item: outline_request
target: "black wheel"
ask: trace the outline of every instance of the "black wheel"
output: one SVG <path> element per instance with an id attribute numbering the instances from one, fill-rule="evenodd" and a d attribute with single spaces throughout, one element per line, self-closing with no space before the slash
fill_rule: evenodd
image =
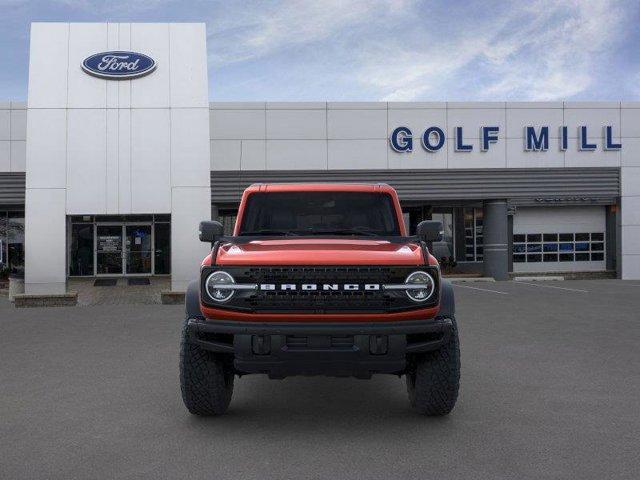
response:
<path id="1" fill-rule="evenodd" d="M 185 321 L 182 331 L 182 336 L 180 354 L 180 384 L 183 401 L 189 412 L 195 415 L 208 416 L 225 414 L 232 397 L 234 382 L 234 373 L 225 364 L 223 358 L 190 343 L 187 336 L 187 321 Z"/>
<path id="2" fill-rule="evenodd" d="M 453 318 L 453 330 L 448 342 L 438 350 L 422 354 L 416 358 L 406 375 L 407 390 L 411 406 L 420 413 L 430 416 L 439 416 L 449 414 L 454 407 L 458 396 L 460 373 L 460 355 L 458 334 L 456 322 Z"/>

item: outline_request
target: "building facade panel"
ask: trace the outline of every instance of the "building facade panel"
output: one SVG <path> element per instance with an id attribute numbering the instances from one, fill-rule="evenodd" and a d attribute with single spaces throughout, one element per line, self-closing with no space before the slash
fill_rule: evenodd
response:
<path id="1" fill-rule="evenodd" d="M 640 138 L 640 108 L 637 107 L 633 108 L 621 108 L 621 136 L 627 139 L 630 138 Z"/>
<path id="2" fill-rule="evenodd" d="M 11 143 L 13 142 L 7 141 L 0 141 L 0 171 L 5 172 L 11 172 Z"/>
<path id="3" fill-rule="evenodd" d="M 387 158 L 386 149 L 381 148 L 381 144 L 387 145 L 386 139 L 371 139 L 367 140 L 328 140 L 328 169 L 335 169 L 344 164 L 344 158 L 349 158 L 348 168 L 353 169 L 382 169 L 387 168 Z"/>
<path id="4" fill-rule="evenodd" d="M 621 167 L 640 167 L 640 138 L 632 137 L 630 138 L 624 137 L 624 146 L 621 152 Z"/>
<path id="5" fill-rule="evenodd" d="M 621 131 L 621 120 L 620 103 L 615 103 L 612 105 L 594 103 L 582 104 L 577 105 L 585 105 L 582 107 L 574 108 L 571 103 L 567 103 L 564 112 L 564 123 L 568 128 L 569 138 L 578 138 L 582 126 L 587 126 L 588 136 L 598 140 L 597 144 L 602 145 L 603 127 L 604 125 L 612 126 L 614 131 L 619 135 Z"/>
<path id="6" fill-rule="evenodd" d="M 10 141 L 11 147 L 11 159 L 10 172 L 25 172 L 26 168 L 26 141 Z"/>
<path id="7" fill-rule="evenodd" d="M 0 103 L 0 172 L 25 172 L 26 138 L 26 104 L 23 102 L 14 102 L 4 101 Z"/>
<path id="8" fill-rule="evenodd" d="M 530 126 L 535 127 L 539 132 L 541 127 L 549 127 L 549 138 L 556 139 L 560 137 L 560 126 L 564 125 L 564 113 L 561 102 L 557 102 L 553 108 L 536 108 L 530 104 L 525 108 L 517 108 L 508 103 L 506 110 L 506 129 L 505 134 L 507 139 L 523 139 L 523 130 L 525 126 Z"/>
<path id="9" fill-rule="evenodd" d="M 107 164 L 106 109 L 73 108 L 68 110 L 67 137 L 67 153 L 66 157 L 67 169 L 66 180 L 67 200 L 66 209 L 69 214 L 80 214 L 95 213 L 106 214 Z"/>
<path id="10" fill-rule="evenodd" d="M 209 108 L 207 74 L 206 39 L 205 25 L 201 23 L 181 24 L 171 23 L 169 27 L 170 41 L 170 103 L 172 108 Z M 189 84 L 189 88 L 183 87 Z"/>
<path id="11" fill-rule="evenodd" d="M 107 87 L 106 82 L 98 82 L 91 76 L 86 74 L 80 67 L 84 59 L 95 53 L 108 51 L 107 24 L 85 23 L 71 23 L 69 27 L 69 40 L 67 78 L 67 108 L 85 108 L 104 109 L 107 105 Z"/>
<path id="12" fill-rule="evenodd" d="M 191 219 L 191 211 L 199 216 L 211 210 L 206 202 L 201 208 L 184 201 L 186 189 L 197 189 L 196 199 L 210 196 L 209 107 L 206 92 L 206 51 L 204 26 L 200 24 L 173 26 L 164 24 L 35 24 L 31 58 L 27 139 L 26 249 L 27 293 L 57 292 L 68 271 L 99 274 L 120 274 L 169 273 L 151 247 L 135 255 L 128 249 L 132 241 L 146 245 L 169 240 L 166 225 L 179 219 Z M 140 78 L 115 82 L 87 74 L 81 67 L 84 58 L 110 49 L 129 49 L 152 57 L 158 66 L 153 72 Z M 95 261 L 65 264 L 67 256 L 77 245 L 67 245 L 67 237 L 73 242 L 81 240 L 93 228 Z M 69 235 L 57 232 L 46 250 L 34 225 L 45 217 L 47 208 L 51 209 L 51 219 L 71 228 Z M 193 233 L 197 227 L 196 221 L 190 232 L 172 229 L 176 244 L 189 252 L 199 252 L 201 246 Z M 175 281 L 182 287 L 185 267 L 197 273 L 197 266 L 180 252 L 172 252 L 180 265 L 176 269 Z M 46 255 L 54 255 L 63 261 L 50 263 L 46 272 L 34 264 Z M 55 192 L 56 200 L 50 207 L 43 205 L 43 192 Z M 36 74 L 52 77 L 50 84 L 44 84 Z M 171 96 L 172 78 L 181 91 Z M 56 67 L 50 69 L 49 54 L 56 56 Z M 107 222 L 122 222 L 122 228 Z M 170 247 L 164 244 L 163 248 L 169 256 Z M 170 52 L 175 53 L 172 65 Z M 65 55 L 60 55 L 63 44 Z"/>
<path id="13" fill-rule="evenodd" d="M 565 152 L 560 149 L 560 140 L 557 138 L 549 138 L 549 149 L 546 151 L 528 151 L 524 150 L 524 143 L 521 133 L 519 138 L 506 138 L 506 154 L 507 168 L 561 168 L 565 166 Z"/>
<path id="14" fill-rule="evenodd" d="M 327 110 L 327 137 L 331 140 L 355 140 L 359 139 L 363 140 L 380 139 L 386 140 L 388 136 L 387 131 L 387 113 L 386 109 L 344 109 L 334 108 Z"/>
<path id="15" fill-rule="evenodd" d="M 161 213 L 171 211 L 171 139 L 170 108 L 156 109 L 133 109 L 131 116 L 131 213 Z"/>
<path id="16" fill-rule="evenodd" d="M 211 140 L 210 144 L 211 170 L 229 169 L 240 170 L 241 168 L 241 140 Z"/>
<path id="17" fill-rule="evenodd" d="M 327 140 L 266 140 L 266 165 L 268 170 L 290 170 L 315 169 L 326 170 L 328 158 L 327 144 Z"/>
<path id="18" fill-rule="evenodd" d="M 58 109 L 67 107 L 67 100 L 68 86 L 67 82 L 69 45 L 69 37 L 70 23 L 32 23 L 30 36 L 28 97 L 28 103 L 29 109 L 46 108 Z"/>
<path id="19" fill-rule="evenodd" d="M 240 170 L 262 170 L 266 169 L 266 140 L 241 140 L 241 149 Z"/>
<path id="20" fill-rule="evenodd" d="M 28 213 L 25 217 L 25 285 L 27 293 L 38 294 L 60 294 L 66 292 L 66 232 L 65 189 L 59 188 L 33 188 L 27 190 L 25 209 Z"/>
<path id="21" fill-rule="evenodd" d="M 265 109 L 245 109 L 225 108 L 223 109 L 212 109 L 210 113 L 210 135 L 212 140 L 223 140 L 230 139 L 234 140 L 245 139 L 266 139 L 266 113 Z"/>
<path id="22" fill-rule="evenodd" d="M 67 109 L 29 109 L 27 120 L 28 125 L 27 130 L 28 139 L 26 147 L 27 165 L 27 188 L 66 188 L 67 156 Z"/>
<path id="23" fill-rule="evenodd" d="M 171 132 L 170 137 L 171 161 L 171 187 L 193 187 L 198 186 L 209 187 L 209 178 L 202 178 L 202 172 L 210 169 L 210 149 L 208 133 L 209 129 L 209 113 L 208 108 L 172 108 L 171 112 L 170 125 Z M 194 167 L 186 169 L 182 166 L 186 164 Z"/>
<path id="24" fill-rule="evenodd" d="M 279 108 L 275 109 L 266 108 L 266 136 L 267 140 L 314 140 L 327 138 L 327 113 L 326 109 L 293 109 L 287 110 Z"/>
<path id="25" fill-rule="evenodd" d="M 9 102 L 5 102 L 5 108 L 0 108 L 0 141 L 7 141 L 11 140 L 11 111 L 9 108 Z"/>
<path id="26" fill-rule="evenodd" d="M 171 107 L 170 84 L 170 43 L 169 24 L 163 23 L 131 23 L 130 44 L 131 50 L 135 52 L 144 52 L 155 60 L 158 66 L 152 75 L 147 75 L 130 81 L 131 87 L 131 107 L 136 109 L 145 108 L 167 108 Z M 182 87 L 188 89 L 193 84 L 193 80 Z M 160 68 L 162 64 L 166 68 Z"/>

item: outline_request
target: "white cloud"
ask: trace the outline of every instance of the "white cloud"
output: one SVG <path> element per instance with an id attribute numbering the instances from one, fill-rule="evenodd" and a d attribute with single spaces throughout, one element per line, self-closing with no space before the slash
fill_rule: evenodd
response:
<path id="1" fill-rule="evenodd" d="M 473 85 L 472 97 L 479 99 L 512 99 L 547 100 L 571 97 L 587 90 L 593 81 L 593 70 L 605 55 L 607 47 L 617 40 L 624 18 L 624 11 L 613 2 L 608 0 L 558 2 L 544 1 L 530 2 L 525 8 L 517 8 L 520 3 L 500 8 L 503 13 L 484 20 L 466 19 L 460 27 L 463 33 L 443 40 L 424 31 L 423 42 L 429 49 L 405 49 L 390 62 L 386 59 L 393 56 L 393 49 L 389 49 L 381 56 L 373 53 L 362 67 L 359 80 L 362 84 L 379 92 L 382 100 L 411 100 L 432 96 L 441 98 L 443 91 L 451 98 L 451 92 L 448 88 L 457 78 L 462 85 Z M 466 98 L 468 92 L 459 91 L 460 98 Z"/>
<path id="2" fill-rule="evenodd" d="M 382 100 L 449 99 L 495 99 L 550 100 L 578 96 L 593 86 L 596 68 L 606 59 L 607 49 L 618 40 L 626 20 L 624 8 L 615 0 L 542 0 L 502 2 L 492 5 L 471 2 L 467 5 L 406 0 L 329 0 L 318 2 L 296 0 L 246 5 L 216 13 L 209 25 L 210 62 L 214 68 L 259 61 L 274 55 L 289 53 L 297 56 L 290 67 L 306 73 L 310 82 L 317 86 L 319 79 L 328 84 L 356 85 L 371 98 Z"/>
<path id="3" fill-rule="evenodd" d="M 398 15 L 406 2 L 402 0 L 355 0 L 347 2 L 340 0 L 311 1 L 307 0 L 294 0 L 282 2 L 262 2 L 247 4 L 240 8 L 229 9 L 221 12 L 215 12 L 215 16 L 208 26 L 210 41 L 212 48 L 210 58 L 215 65 L 223 65 L 260 58 L 272 53 L 311 43 L 330 39 L 340 32 Z"/>

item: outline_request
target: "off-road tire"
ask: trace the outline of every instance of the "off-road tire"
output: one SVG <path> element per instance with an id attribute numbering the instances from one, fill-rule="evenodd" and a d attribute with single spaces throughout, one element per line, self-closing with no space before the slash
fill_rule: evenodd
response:
<path id="1" fill-rule="evenodd" d="M 187 321 L 185 320 L 182 331 L 182 337 L 180 351 L 180 383 L 183 402 L 191 414 L 203 416 L 223 415 L 227 410 L 232 397 L 234 382 L 234 374 L 225 364 L 222 358 L 189 342 L 187 334 Z"/>
<path id="2" fill-rule="evenodd" d="M 458 395 L 460 376 L 460 352 L 457 325 L 452 317 L 453 329 L 447 343 L 437 350 L 422 354 L 414 359 L 406 376 L 407 391 L 411 405 L 419 413 L 429 416 L 438 416 L 447 415 L 454 408 Z"/>

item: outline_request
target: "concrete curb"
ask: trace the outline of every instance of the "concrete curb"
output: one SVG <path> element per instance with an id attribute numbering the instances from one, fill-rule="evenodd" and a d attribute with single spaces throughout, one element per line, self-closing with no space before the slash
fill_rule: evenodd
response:
<path id="1" fill-rule="evenodd" d="M 25 294 L 16 294 L 14 304 L 16 308 L 45 307 L 77 306 L 78 292 L 68 292 L 64 294 L 41 295 Z"/>
<path id="2" fill-rule="evenodd" d="M 162 291 L 160 295 L 161 299 L 161 303 L 164 305 L 173 305 L 184 304 L 185 300 L 185 292 L 169 291 Z"/>
<path id="3" fill-rule="evenodd" d="M 514 281 L 563 281 L 566 279 L 562 276 L 518 276 L 513 278 Z"/>
<path id="4" fill-rule="evenodd" d="M 465 282 L 476 283 L 491 283 L 495 282 L 495 279 L 491 277 L 443 277 L 444 279 L 449 281 L 453 283 L 461 283 Z"/>

